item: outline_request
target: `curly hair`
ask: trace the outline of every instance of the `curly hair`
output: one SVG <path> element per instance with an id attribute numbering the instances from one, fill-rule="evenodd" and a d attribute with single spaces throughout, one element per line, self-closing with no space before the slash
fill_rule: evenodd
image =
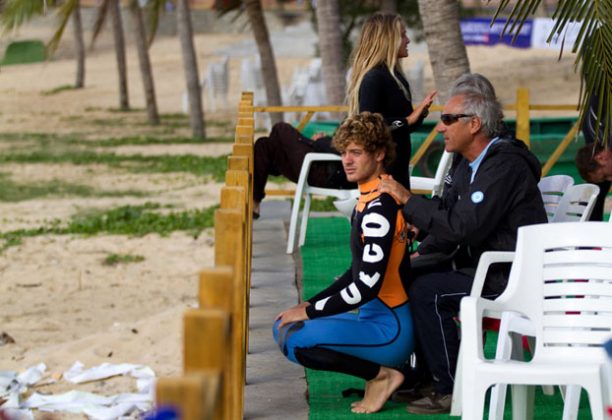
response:
<path id="1" fill-rule="evenodd" d="M 603 147 L 597 143 L 591 143 L 593 144 L 588 144 L 582 147 L 577 151 L 575 159 L 576 166 L 581 177 L 585 180 L 590 181 L 591 177 L 591 173 L 595 171 L 602 166 L 594 159 L 594 156 L 603 150 Z"/>
<path id="2" fill-rule="evenodd" d="M 383 163 L 387 168 L 395 158 L 395 144 L 392 139 L 390 131 L 385 122 L 381 114 L 368 112 L 363 112 L 346 118 L 336 132 L 332 141 L 332 146 L 341 153 L 348 147 L 348 145 L 352 142 L 363 147 L 366 152 L 373 154 L 384 150 L 385 156 Z"/>

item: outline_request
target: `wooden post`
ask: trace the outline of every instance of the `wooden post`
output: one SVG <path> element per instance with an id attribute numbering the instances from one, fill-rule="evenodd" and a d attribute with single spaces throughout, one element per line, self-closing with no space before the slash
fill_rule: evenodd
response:
<path id="1" fill-rule="evenodd" d="M 543 167 L 541 177 L 547 176 L 547 175 L 554 165 L 558 160 L 569 145 L 574 139 L 579 128 L 578 122 L 576 122 L 552 154 L 551 156 Z"/>
<path id="2" fill-rule="evenodd" d="M 228 165 L 227 169 L 229 170 L 248 171 L 249 169 L 249 161 L 248 157 L 244 156 L 229 156 L 228 159 Z"/>
<path id="3" fill-rule="evenodd" d="M 242 209 L 245 205 L 245 195 L 243 187 L 233 186 L 224 186 L 221 190 L 220 208 L 225 209 Z"/>
<path id="4" fill-rule="evenodd" d="M 184 336 L 184 350 L 183 367 L 186 374 L 199 372 L 203 370 L 212 369 L 222 372 L 225 378 L 230 372 L 223 372 L 226 362 L 226 350 L 230 344 L 230 314 L 220 309 L 192 309 L 186 311 L 183 318 Z"/>
<path id="5" fill-rule="evenodd" d="M 415 153 L 410 161 L 410 163 L 414 168 L 417 164 L 423 156 L 435 138 L 437 134 L 435 126 Z"/>
<path id="6" fill-rule="evenodd" d="M 248 328 L 245 324 L 247 307 L 246 302 L 247 289 L 245 283 L 245 272 L 246 268 L 244 262 L 245 248 L 245 236 L 244 232 L 245 218 L 245 213 L 237 209 L 220 209 L 215 212 L 215 266 L 228 265 L 234 267 L 234 289 L 232 307 L 232 316 L 233 324 L 231 332 L 232 360 L 232 377 L 239 378 L 240 387 L 233 390 L 235 411 L 233 417 L 237 419 L 242 418 L 244 406 L 244 388 L 246 369 L 246 345 L 245 332 L 248 332 Z"/>
<path id="7" fill-rule="evenodd" d="M 525 88 L 519 88 L 517 91 L 516 114 L 516 137 L 524 142 L 530 148 L 530 127 L 529 104 L 529 91 Z"/>
<path id="8" fill-rule="evenodd" d="M 243 117 L 239 116 L 238 119 L 237 125 L 240 126 L 247 126 L 253 128 L 254 128 L 254 119 L 251 115 L 251 117 Z"/>
<path id="9" fill-rule="evenodd" d="M 234 276 L 234 270 L 232 266 L 217 266 L 219 267 L 205 269 L 200 273 L 199 284 L 199 306 L 203 309 L 221 309 L 230 315 L 230 322 L 231 328 L 237 328 L 232 324 L 235 317 L 235 313 L 233 305 L 235 301 L 234 296 L 236 284 L 236 280 Z M 234 391 L 240 389 L 244 386 L 240 375 L 236 375 L 236 371 L 232 366 L 236 357 L 234 354 L 237 350 L 232 345 L 228 345 L 225 350 L 226 354 L 224 369 L 224 379 L 222 394 L 223 411 L 227 420 L 236 419 L 233 412 L 239 401 L 233 401 L 241 394 Z"/>
<path id="10" fill-rule="evenodd" d="M 252 137 L 254 134 L 254 130 L 253 126 L 243 126 L 240 125 L 236 126 L 235 131 L 236 136 L 248 136 Z"/>
<path id="11" fill-rule="evenodd" d="M 221 401 L 222 374 L 219 370 L 211 369 L 178 377 L 160 378 L 156 384 L 156 403 L 157 407 L 169 406 L 178 410 L 180 419 L 185 420 L 214 420 L 223 418 L 223 408 Z"/>

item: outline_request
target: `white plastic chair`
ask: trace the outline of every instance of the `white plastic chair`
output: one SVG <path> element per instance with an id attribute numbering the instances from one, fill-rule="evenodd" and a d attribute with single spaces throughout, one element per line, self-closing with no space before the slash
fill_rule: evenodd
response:
<path id="1" fill-rule="evenodd" d="M 599 192 L 599 187 L 595 184 L 581 184 L 568 187 L 566 191 L 561 198 L 556 213 L 551 221 L 552 223 L 565 222 L 571 222 L 586 221 L 589 219 Z"/>
<path id="2" fill-rule="evenodd" d="M 507 288 L 499 298 L 493 301 L 471 296 L 463 299 L 461 303 L 462 329 L 462 405 L 464 419 L 482 419 L 486 390 L 495 383 L 513 384 L 513 407 L 526 407 L 526 386 L 539 384 L 580 386 L 588 392 L 593 420 L 604 420 L 604 408 L 612 398 L 603 378 L 604 353 L 602 345 L 612 332 L 612 314 L 610 310 L 612 294 L 612 225 L 601 222 L 548 224 L 523 227 L 519 229 L 515 261 L 512 267 Z M 484 360 L 482 344 L 482 316 L 489 316 L 489 312 L 499 315 L 504 312 L 514 312 L 526 317 L 532 325 L 536 342 L 534 357 L 530 362 L 510 360 Z"/>
<path id="3" fill-rule="evenodd" d="M 542 197 L 549 222 L 552 220 L 557 211 L 561 199 L 568 187 L 574 185 L 574 180 L 571 176 L 565 175 L 551 175 L 553 176 L 542 177 L 538 185 Z"/>
<path id="4" fill-rule="evenodd" d="M 298 246 L 300 247 L 304 244 L 306 233 L 312 195 L 330 196 L 335 197 L 339 200 L 349 199 L 355 193 L 351 190 L 316 187 L 308 185 L 308 175 L 313 162 L 336 161 L 341 161 L 341 156 L 330 153 L 308 153 L 306 156 L 302 165 L 294 197 L 291 213 L 288 235 L 287 254 L 291 254 L 294 251 L 299 219 L 301 214 L 301 220 L 299 232 L 299 239 Z M 303 210 L 300 213 L 301 197 L 305 195 Z"/>
<path id="5" fill-rule="evenodd" d="M 434 178 L 411 176 L 410 179 L 411 189 L 416 190 L 428 190 L 432 191 L 432 196 L 441 196 L 444 188 L 444 179 L 452 164 L 453 154 L 446 151 L 443 151 L 441 158 L 435 173 Z"/>

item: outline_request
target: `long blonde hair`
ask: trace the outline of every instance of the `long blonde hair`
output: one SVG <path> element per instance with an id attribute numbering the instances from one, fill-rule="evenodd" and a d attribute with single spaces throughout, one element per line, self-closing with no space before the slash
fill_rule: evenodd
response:
<path id="1" fill-rule="evenodd" d="M 366 20 L 362 28 L 358 43 L 351 56 L 352 70 L 347 92 L 349 115 L 359 114 L 359 89 L 365 74 L 373 68 L 381 64 L 385 65 L 406 97 L 410 99 L 410 94 L 396 76 L 396 72 L 401 74 L 401 70 L 398 60 L 398 53 L 401 42 L 401 33 L 404 28 L 404 24 L 400 16 L 396 14 L 377 13 Z"/>

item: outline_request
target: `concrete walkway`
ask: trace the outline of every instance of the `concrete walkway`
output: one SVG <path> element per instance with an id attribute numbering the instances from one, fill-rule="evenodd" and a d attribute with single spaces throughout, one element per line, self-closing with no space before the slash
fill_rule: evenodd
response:
<path id="1" fill-rule="evenodd" d="M 281 311 L 299 302 L 296 284 L 296 271 L 294 257 L 285 253 L 287 239 L 284 224 L 289 219 L 290 209 L 290 202 L 269 200 L 262 203 L 262 217 L 253 223 L 253 249 L 249 344 L 249 353 L 247 357 L 247 384 L 245 388 L 245 419 L 308 419 L 308 405 L 305 397 L 307 388 L 304 369 L 288 361 L 279 350 L 272 337 L 272 326 L 274 317 Z"/>

